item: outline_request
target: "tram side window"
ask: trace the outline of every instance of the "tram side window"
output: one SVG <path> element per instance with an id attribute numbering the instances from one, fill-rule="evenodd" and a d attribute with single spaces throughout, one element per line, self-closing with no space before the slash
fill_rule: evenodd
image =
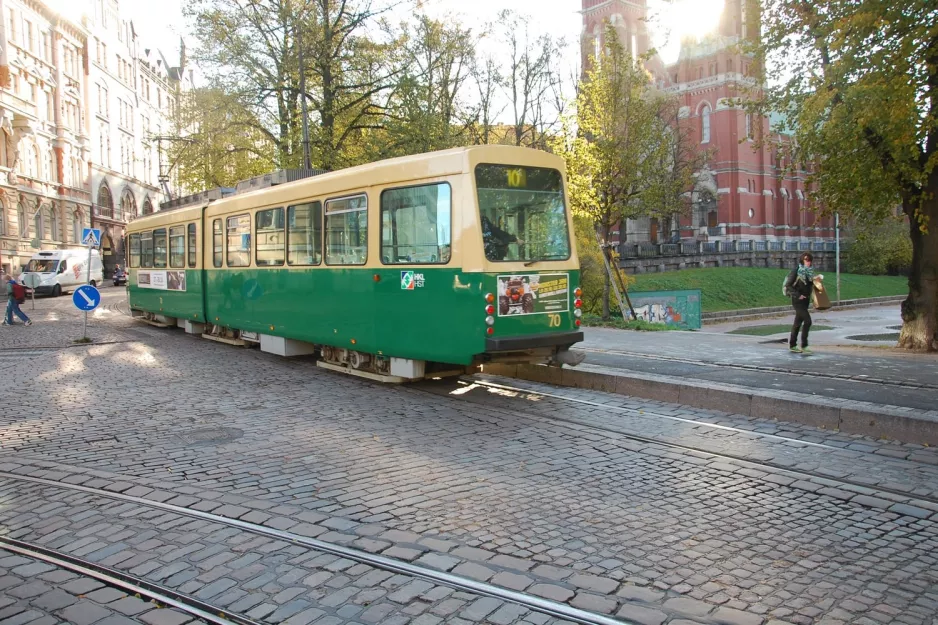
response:
<path id="1" fill-rule="evenodd" d="M 169 229 L 169 242 L 170 246 L 169 263 L 171 268 L 181 268 L 185 267 L 185 247 L 186 241 L 185 230 L 185 226 L 176 226 Z"/>
<path id="2" fill-rule="evenodd" d="M 153 230 L 153 267 L 159 269 L 167 267 L 167 232 L 165 228 Z"/>
<path id="3" fill-rule="evenodd" d="M 447 264 L 451 256 L 451 189 L 449 184 L 441 183 L 413 187 L 385 190 L 381 196 L 382 236 L 382 263 L 387 264 Z"/>
<path id="4" fill-rule="evenodd" d="M 284 262 L 285 250 L 284 233 L 283 208 L 275 208 L 256 212 L 255 218 L 255 227 L 256 233 L 255 248 L 255 261 L 257 266 L 282 266 Z"/>
<path id="5" fill-rule="evenodd" d="M 251 245 L 251 240 L 250 215 L 242 215 L 227 218 L 227 267 L 246 267 L 250 265 Z"/>
<path id="6" fill-rule="evenodd" d="M 222 267 L 223 257 L 223 239 L 222 222 L 220 218 L 213 221 L 213 266 L 217 268 Z"/>
<path id="7" fill-rule="evenodd" d="M 153 249 L 153 233 L 150 231 L 140 233 L 141 241 L 141 267 L 149 268 L 153 267 L 154 250 Z"/>
<path id="8" fill-rule="evenodd" d="M 322 203 L 318 201 L 300 205 L 290 206 L 288 210 L 288 265 L 320 265 L 322 258 L 321 226 L 322 222 Z"/>
<path id="9" fill-rule="evenodd" d="M 197 237 L 196 224 L 190 223 L 188 226 L 188 264 L 189 268 L 195 268 L 197 261 Z"/>
<path id="10" fill-rule="evenodd" d="M 130 235 L 129 239 L 130 243 L 130 268 L 139 268 L 141 261 L 141 247 L 140 234 L 135 233 Z"/>
<path id="11" fill-rule="evenodd" d="M 326 264 L 343 265 L 364 265 L 367 259 L 367 197 L 363 195 L 327 201 L 325 206 L 326 218 Z"/>

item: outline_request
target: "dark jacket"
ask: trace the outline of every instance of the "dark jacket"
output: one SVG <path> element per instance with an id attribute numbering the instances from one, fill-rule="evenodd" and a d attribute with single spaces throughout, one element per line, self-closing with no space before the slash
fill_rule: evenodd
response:
<path id="1" fill-rule="evenodd" d="M 793 300 L 798 301 L 805 301 L 809 302 L 813 291 L 813 283 L 806 283 L 802 280 L 798 278 L 798 270 L 796 267 L 789 275 L 786 283 Z M 807 299 L 803 300 L 800 299 L 802 295 Z"/>

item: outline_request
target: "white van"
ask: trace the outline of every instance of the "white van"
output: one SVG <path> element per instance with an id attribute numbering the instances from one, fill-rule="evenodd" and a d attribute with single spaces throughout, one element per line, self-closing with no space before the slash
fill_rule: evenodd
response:
<path id="1" fill-rule="evenodd" d="M 88 249 L 71 249 L 43 251 L 36 252 L 25 268 L 24 273 L 20 278 L 22 282 L 29 273 L 38 274 L 41 280 L 40 285 L 35 289 L 37 294 L 50 294 L 54 296 L 59 296 L 65 291 L 70 291 L 79 286 L 87 283 L 88 277 L 87 271 L 88 255 Z M 103 266 L 98 250 L 92 250 L 91 257 L 91 277 L 90 284 L 96 286 L 103 283 Z"/>

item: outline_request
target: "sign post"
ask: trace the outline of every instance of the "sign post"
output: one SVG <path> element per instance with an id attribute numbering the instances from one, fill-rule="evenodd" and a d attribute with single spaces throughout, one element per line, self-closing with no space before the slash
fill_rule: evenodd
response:
<path id="1" fill-rule="evenodd" d="M 24 285 L 31 289 L 31 295 L 32 305 L 31 310 L 35 310 L 35 289 L 42 283 L 42 278 L 38 274 L 32 273 L 27 273 L 23 279 Z"/>
<path id="2" fill-rule="evenodd" d="M 86 286 L 83 286 L 76 290 L 73 296 L 73 301 L 78 308 L 84 311 L 83 337 L 82 340 L 87 343 L 87 321 L 88 311 L 94 309 L 100 302 L 100 294 L 95 287 L 90 286 L 91 278 L 91 268 L 92 252 L 95 246 L 100 245 L 101 235 L 100 229 L 88 228 L 84 228 L 82 235 L 82 243 L 88 246 L 88 257 L 86 275 Z"/>

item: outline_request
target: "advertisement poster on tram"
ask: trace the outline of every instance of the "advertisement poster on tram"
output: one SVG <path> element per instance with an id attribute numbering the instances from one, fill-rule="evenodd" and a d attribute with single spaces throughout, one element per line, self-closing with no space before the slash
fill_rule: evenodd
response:
<path id="1" fill-rule="evenodd" d="M 137 286 L 141 288 L 177 291 L 186 291 L 186 276 L 185 271 L 137 271 Z"/>
<path id="2" fill-rule="evenodd" d="M 569 274 L 527 274 L 498 276 L 498 316 L 528 315 L 533 314 L 549 314 L 569 311 Z"/>

